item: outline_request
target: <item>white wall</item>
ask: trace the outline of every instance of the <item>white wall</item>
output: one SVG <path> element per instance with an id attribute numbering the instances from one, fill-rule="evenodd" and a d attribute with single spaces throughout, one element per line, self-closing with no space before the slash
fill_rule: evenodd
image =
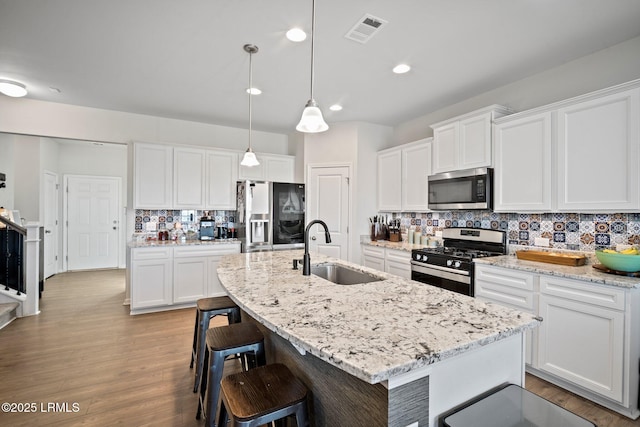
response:
<path id="1" fill-rule="evenodd" d="M 10 210 L 14 209 L 15 171 L 13 159 L 14 157 L 14 143 L 15 135 L 0 133 L 0 173 L 4 173 L 6 176 L 5 188 L 0 188 L 0 206 Z"/>
<path id="2" fill-rule="evenodd" d="M 137 141 L 194 145 L 232 149 L 244 151 L 248 144 L 248 131 L 243 129 L 143 115 L 33 100 L 26 98 L 13 98 L 2 96 L 0 100 L 0 132 L 83 140 L 122 143 Z M 289 154 L 287 135 L 253 130 L 252 135 L 252 144 L 254 151 L 278 154 Z"/>
<path id="3" fill-rule="evenodd" d="M 14 165 L 15 171 L 14 204 L 14 208 L 20 211 L 21 217 L 25 218 L 27 222 L 31 221 L 40 222 L 40 188 L 41 178 L 40 155 L 40 138 L 23 135 L 16 135 L 14 138 Z"/>
<path id="4" fill-rule="evenodd" d="M 428 113 L 423 114 L 394 128 L 393 140 L 390 146 L 417 140 L 434 135 L 429 125 L 493 104 L 500 104 L 518 111 L 523 111 L 626 82 L 640 78 L 640 36 L 627 41 L 527 78 L 468 99 L 462 102 Z"/>

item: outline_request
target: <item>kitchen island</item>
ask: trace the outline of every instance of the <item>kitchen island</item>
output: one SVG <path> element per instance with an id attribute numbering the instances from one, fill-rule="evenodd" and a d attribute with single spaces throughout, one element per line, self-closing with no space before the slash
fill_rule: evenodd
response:
<path id="1" fill-rule="evenodd" d="M 440 414 L 492 388 L 505 383 L 524 384 L 524 332 L 540 323 L 534 316 L 499 306 L 492 306 L 472 298 L 343 261 L 316 254 L 312 255 L 312 265 L 329 262 L 346 266 L 380 277 L 381 281 L 352 285 L 339 285 L 314 275 L 304 276 L 292 267 L 292 260 L 302 258 L 302 251 L 277 251 L 223 256 L 217 268 L 219 280 L 230 296 L 243 309 L 243 321 L 255 321 L 265 333 L 268 362 L 284 362 L 311 390 L 311 412 L 314 426 L 435 426 Z"/>

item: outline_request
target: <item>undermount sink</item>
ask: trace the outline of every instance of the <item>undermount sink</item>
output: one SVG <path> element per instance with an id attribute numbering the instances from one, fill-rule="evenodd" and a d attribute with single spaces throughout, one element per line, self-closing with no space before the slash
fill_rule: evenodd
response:
<path id="1" fill-rule="evenodd" d="M 384 278 L 352 269 L 342 265 L 336 264 L 328 263 L 311 266 L 311 272 L 312 274 L 337 284 L 344 285 L 362 284 L 384 280 Z"/>

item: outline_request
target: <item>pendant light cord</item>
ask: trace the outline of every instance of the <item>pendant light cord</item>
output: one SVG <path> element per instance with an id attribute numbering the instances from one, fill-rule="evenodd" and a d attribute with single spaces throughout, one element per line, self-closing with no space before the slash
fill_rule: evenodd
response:
<path id="1" fill-rule="evenodd" d="M 248 90 L 249 98 L 249 151 L 252 151 L 252 92 L 251 94 L 252 88 L 252 58 L 253 52 L 250 51 L 249 54 L 250 58 L 249 75 L 249 86 Z"/>
<path id="2" fill-rule="evenodd" d="M 311 37 L 311 92 L 311 100 L 314 101 L 314 50 L 315 28 L 315 10 L 316 12 L 315 4 L 315 0 L 312 0 L 312 14 Z"/>

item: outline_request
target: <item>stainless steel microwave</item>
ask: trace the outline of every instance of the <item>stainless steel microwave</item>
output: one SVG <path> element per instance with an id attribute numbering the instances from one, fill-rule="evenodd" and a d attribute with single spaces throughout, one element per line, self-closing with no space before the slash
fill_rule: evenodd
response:
<path id="1" fill-rule="evenodd" d="M 468 170 L 456 171 L 428 176 L 428 208 L 434 210 L 456 210 L 479 209 L 493 209 L 493 168 L 477 168 Z"/>

